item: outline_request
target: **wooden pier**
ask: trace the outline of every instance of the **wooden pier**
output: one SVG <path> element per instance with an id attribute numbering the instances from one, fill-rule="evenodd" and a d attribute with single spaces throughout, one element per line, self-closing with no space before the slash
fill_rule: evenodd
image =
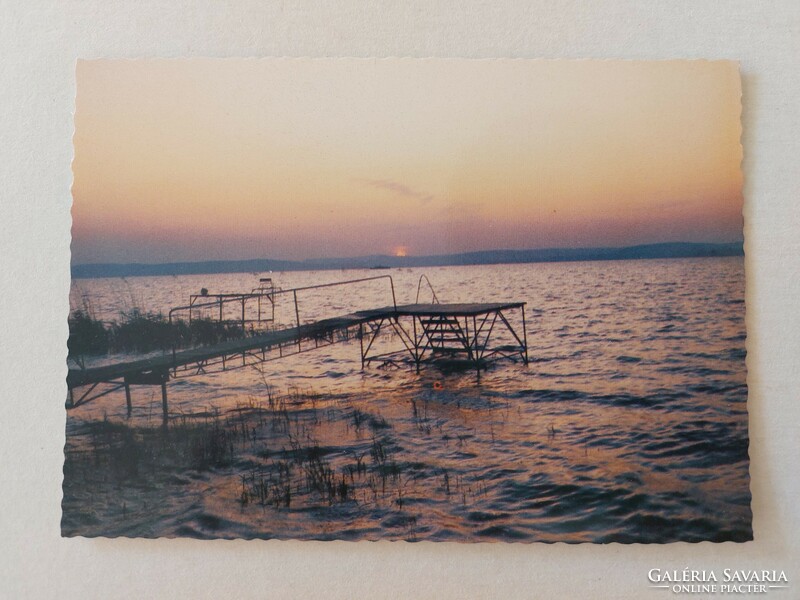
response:
<path id="1" fill-rule="evenodd" d="M 373 362 L 387 365 L 412 364 L 418 371 L 423 364 L 439 362 L 473 368 L 479 373 L 493 362 L 502 359 L 518 359 L 528 364 L 525 302 L 450 304 L 440 304 L 433 291 L 433 303 L 396 304 L 390 275 L 287 290 L 273 290 L 267 298 L 273 308 L 277 294 L 291 294 L 294 300 L 295 326 L 265 332 L 208 346 L 178 351 L 150 358 L 90 368 L 71 368 L 67 380 L 69 394 L 66 407 L 73 408 L 120 389 L 125 390 L 128 413 L 132 408 L 131 385 L 157 385 L 161 387 L 164 419 L 168 418 L 167 383 L 171 378 L 201 375 L 212 372 L 238 369 L 312 350 L 354 337 L 360 341 L 362 369 Z M 391 285 L 392 305 L 360 311 L 307 323 L 301 322 L 297 299 L 298 291 L 370 281 L 387 278 Z M 521 334 L 517 332 L 508 317 L 514 312 L 521 317 Z M 388 348 L 386 342 L 379 342 L 386 333 L 393 333 L 389 345 L 399 337 L 401 343 Z M 494 344 L 499 329 L 504 332 L 502 343 Z"/>

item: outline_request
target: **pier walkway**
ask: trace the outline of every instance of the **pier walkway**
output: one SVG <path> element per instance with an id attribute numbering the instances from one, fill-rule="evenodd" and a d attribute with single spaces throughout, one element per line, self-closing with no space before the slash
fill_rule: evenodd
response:
<path id="1" fill-rule="evenodd" d="M 67 377 L 69 394 L 66 407 L 71 408 L 124 388 L 129 413 L 131 409 L 131 385 L 161 385 L 164 419 L 168 416 L 166 383 L 172 378 L 197 375 L 246 367 L 312 350 L 345 340 L 357 338 L 360 344 L 362 368 L 373 362 L 389 365 L 411 363 L 418 370 L 423 363 L 440 361 L 476 369 L 478 374 L 491 363 L 502 358 L 528 360 L 524 302 L 441 304 L 433 293 L 434 302 L 395 305 L 392 278 L 388 275 L 306 288 L 275 291 L 274 294 L 293 294 L 297 319 L 294 326 L 265 332 L 208 346 L 171 352 L 156 357 L 89 368 L 70 368 Z M 297 292 L 307 289 L 367 281 L 388 278 L 392 286 L 393 305 L 302 323 L 297 308 Z M 517 313 L 521 334 L 517 332 L 509 318 L 509 313 Z M 496 344 L 498 330 L 503 331 Z M 398 337 L 401 344 L 392 344 Z"/>

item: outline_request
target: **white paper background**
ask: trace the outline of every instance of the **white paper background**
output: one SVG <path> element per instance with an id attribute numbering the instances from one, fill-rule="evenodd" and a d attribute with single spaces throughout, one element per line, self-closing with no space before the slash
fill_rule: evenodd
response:
<path id="1" fill-rule="evenodd" d="M 550 2 L 546 1 L 472 2 L 232 2 L 0 1 L 0 420 L 0 548 L 0 598 L 206 598 L 327 597 L 666 598 L 671 592 L 647 589 L 647 569 L 785 569 L 791 589 L 770 592 L 771 597 L 800 598 L 800 374 L 800 271 L 799 139 L 800 2 Z M 726 58 L 740 61 L 743 74 L 748 353 L 755 542 L 749 544 L 636 546 L 404 543 L 322 543 L 167 540 L 62 540 L 59 536 L 68 306 L 72 111 L 74 104 L 74 60 L 79 57 L 284 56 L 371 56 L 671 58 Z"/>

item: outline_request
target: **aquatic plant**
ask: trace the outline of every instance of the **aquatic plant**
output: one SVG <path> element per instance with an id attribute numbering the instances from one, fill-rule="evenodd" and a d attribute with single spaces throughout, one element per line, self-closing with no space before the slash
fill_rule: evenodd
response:
<path id="1" fill-rule="evenodd" d="M 172 347 L 174 339 L 174 327 L 160 314 L 144 313 L 134 308 L 131 312 L 122 314 L 122 321 L 112 323 L 109 332 L 111 349 L 132 352 L 146 352 L 158 349 L 165 350 Z"/>
<path id="2" fill-rule="evenodd" d="M 240 475 L 242 488 L 239 500 L 243 507 L 249 504 L 258 504 L 264 507 L 269 506 L 290 508 L 292 500 L 291 482 L 292 476 L 292 464 L 286 461 L 273 461 L 270 467 L 261 467 Z"/>
<path id="3" fill-rule="evenodd" d="M 86 311 L 78 309 L 72 312 L 68 319 L 69 332 L 68 345 L 69 356 L 94 355 L 107 354 L 109 347 L 109 333 L 103 323 L 93 318 Z"/>
<path id="4" fill-rule="evenodd" d="M 440 494 L 442 500 L 466 505 L 476 498 L 474 481 L 466 484 L 456 472 L 402 460 L 403 449 L 395 438 L 394 427 L 383 415 L 309 389 L 293 387 L 280 394 L 272 386 L 265 386 L 262 396 L 253 396 L 225 411 L 212 406 L 199 413 L 173 415 L 165 429 L 104 420 L 85 424 L 86 435 L 81 436 L 81 449 L 70 443 L 65 464 L 65 503 L 73 502 L 72 512 L 102 510 L 118 519 L 121 528 L 126 521 L 148 522 L 144 498 L 158 499 L 157 489 L 191 481 L 227 480 L 229 484 L 215 484 L 215 488 L 227 490 L 228 500 L 246 515 L 253 510 L 312 511 L 321 518 L 329 508 L 333 516 L 340 511 L 334 507 L 350 503 L 352 510 L 391 514 L 388 526 L 407 539 L 417 538 L 417 516 L 407 512 L 419 499 L 417 483 Z M 329 422 L 341 422 L 354 436 L 356 445 L 342 452 L 320 440 Z M 88 488 L 100 495 L 88 505 L 76 502 Z M 365 441 L 351 426 L 355 425 L 371 434 Z M 420 406 L 418 418 L 428 411 Z M 318 419 L 321 414 L 329 415 L 328 421 Z"/>
<path id="5" fill-rule="evenodd" d="M 109 323 L 96 319 L 87 311 L 81 309 L 73 311 L 68 318 L 69 330 L 68 348 L 70 357 L 93 356 L 103 355 L 112 352 L 123 352 L 144 353 L 156 350 L 164 350 L 202 345 L 212 345 L 232 339 L 238 339 L 256 331 L 243 331 L 238 324 L 215 321 L 207 318 L 193 319 L 191 323 L 181 320 L 171 322 L 160 313 L 149 313 L 135 308 L 127 312 L 121 313 L 120 320 Z"/>
<path id="6" fill-rule="evenodd" d="M 137 479 L 145 474 L 160 470 L 183 469 L 206 470 L 230 465 L 235 455 L 234 434 L 218 416 L 201 420 L 194 419 L 189 421 L 175 422 L 168 428 L 140 427 L 104 420 L 86 424 L 91 463 L 97 468 L 101 467 L 117 480 Z M 65 470 L 72 462 L 80 459 L 83 451 L 66 449 L 65 456 Z"/>

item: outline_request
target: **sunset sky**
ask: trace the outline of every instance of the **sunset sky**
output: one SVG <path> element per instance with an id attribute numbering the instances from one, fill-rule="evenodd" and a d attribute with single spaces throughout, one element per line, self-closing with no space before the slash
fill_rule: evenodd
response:
<path id="1" fill-rule="evenodd" d="M 735 63 L 683 61 L 665 62 L 491 60 L 332 59 L 196 60 L 78 61 L 73 199 L 73 263 L 178 261 L 261 258 L 294 259 L 391 254 L 428 255 L 488 249 L 618 246 L 667 241 L 738 241 L 742 239 L 740 80 Z"/>

